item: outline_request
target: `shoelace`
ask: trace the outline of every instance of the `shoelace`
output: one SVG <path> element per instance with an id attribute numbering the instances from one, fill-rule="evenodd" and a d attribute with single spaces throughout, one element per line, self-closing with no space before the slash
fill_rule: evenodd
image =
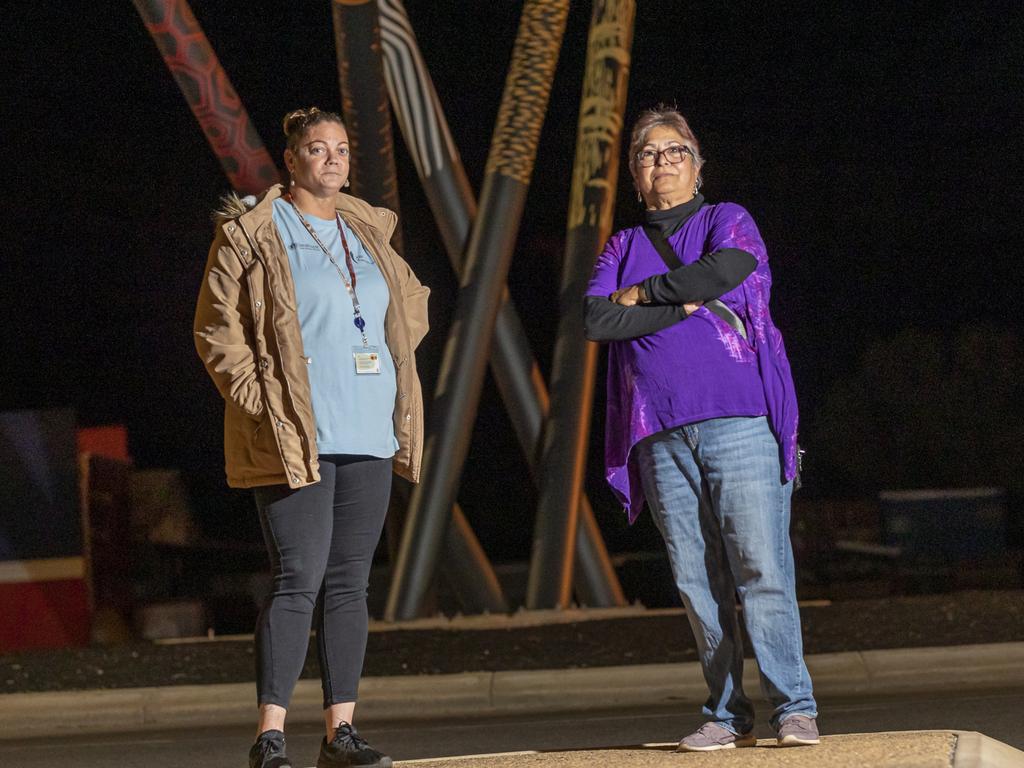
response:
<path id="1" fill-rule="evenodd" d="M 369 746 L 368 742 L 359 735 L 353 726 L 345 722 L 341 722 L 336 728 L 335 735 L 332 743 L 355 750 L 362 750 Z"/>
<path id="2" fill-rule="evenodd" d="M 261 762 L 274 755 L 283 754 L 285 744 L 284 739 L 278 736 L 267 738 L 263 738 L 259 740 L 259 755 Z"/>
<path id="3" fill-rule="evenodd" d="M 809 732 L 812 719 L 806 716 L 800 715 L 795 715 L 788 718 L 783 722 L 781 727 L 784 728 L 788 726 L 790 730 L 802 733 Z"/>
<path id="4" fill-rule="evenodd" d="M 697 733 L 701 734 L 711 739 L 716 739 L 720 738 L 722 734 L 717 731 L 722 727 L 712 722 L 706 722 L 698 729 Z"/>

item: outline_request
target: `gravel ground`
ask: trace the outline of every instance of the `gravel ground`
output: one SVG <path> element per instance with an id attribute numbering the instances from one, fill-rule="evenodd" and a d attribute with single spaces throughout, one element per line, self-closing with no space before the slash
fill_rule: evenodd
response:
<path id="1" fill-rule="evenodd" d="M 655 615 L 505 629 L 426 629 L 371 632 L 364 674 L 374 676 L 585 667 L 692 661 L 697 658 L 692 635 L 683 615 Z M 940 595 L 852 600 L 802 608 L 805 653 L 1024 641 L 1024 590 L 974 591 Z M 252 642 L 226 640 L 166 645 L 143 642 L 113 646 L 26 652 L 0 656 L 0 693 L 170 685 L 245 682 L 255 679 Z M 311 649 L 302 677 L 318 678 L 315 650 Z"/>

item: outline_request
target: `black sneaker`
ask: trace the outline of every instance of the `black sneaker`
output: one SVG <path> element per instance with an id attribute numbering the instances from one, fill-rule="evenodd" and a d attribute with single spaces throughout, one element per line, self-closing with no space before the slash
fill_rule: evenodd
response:
<path id="1" fill-rule="evenodd" d="M 285 753 L 285 740 L 284 733 L 278 730 L 269 730 L 260 734 L 256 741 L 251 748 L 249 754 L 249 768 L 293 768 L 292 763 Z"/>
<path id="2" fill-rule="evenodd" d="M 343 721 L 336 728 L 334 739 L 329 744 L 324 737 L 315 768 L 348 768 L 357 766 L 361 768 L 392 768 L 392 759 L 370 747 L 366 740 L 359 736 L 354 726 Z"/>

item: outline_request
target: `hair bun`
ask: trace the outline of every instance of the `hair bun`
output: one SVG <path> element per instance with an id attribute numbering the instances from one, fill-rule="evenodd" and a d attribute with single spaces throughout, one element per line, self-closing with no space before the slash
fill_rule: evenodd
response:
<path id="1" fill-rule="evenodd" d="M 285 115 L 283 122 L 283 131 L 286 137 L 290 137 L 295 134 L 301 134 L 310 122 L 316 122 L 316 120 L 321 114 L 321 110 L 316 107 L 312 107 L 305 109 L 300 109 L 294 110 Z"/>
<path id="2" fill-rule="evenodd" d="M 282 124 L 288 149 L 295 151 L 299 143 L 309 130 L 320 123 L 329 122 L 337 123 L 344 128 L 344 123 L 340 115 L 334 112 L 326 111 L 314 106 L 309 108 L 293 110 L 285 115 Z"/>

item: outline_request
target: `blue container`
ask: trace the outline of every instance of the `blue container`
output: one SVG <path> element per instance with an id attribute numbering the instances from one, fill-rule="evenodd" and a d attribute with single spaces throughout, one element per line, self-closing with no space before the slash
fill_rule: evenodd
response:
<path id="1" fill-rule="evenodd" d="M 78 498 L 75 413 L 70 410 L 0 412 L 0 562 L 53 558 L 82 557 L 83 543 Z"/>
<path id="2" fill-rule="evenodd" d="M 883 543 L 900 548 L 903 560 L 943 560 L 953 562 L 987 557 L 1005 553 L 1007 530 L 1007 506 L 1005 490 L 997 488 L 973 488 L 969 489 L 933 489 L 883 492 L 879 495 Z"/>

